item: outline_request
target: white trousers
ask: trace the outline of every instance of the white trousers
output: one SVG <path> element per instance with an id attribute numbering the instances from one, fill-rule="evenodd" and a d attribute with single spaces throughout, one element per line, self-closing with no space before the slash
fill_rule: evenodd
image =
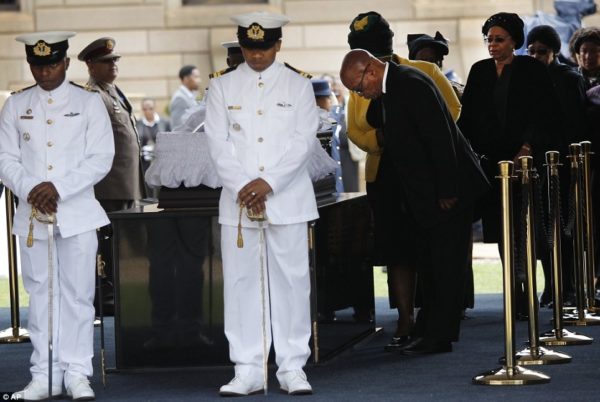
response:
<path id="1" fill-rule="evenodd" d="M 95 286 L 95 261 L 97 249 L 97 238 L 96 231 L 90 231 L 66 238 L 55 232 L 53 256 L 53 380 L 54 385 L 61 385 L 64 379 L 67 386 L 71 377 L 88 377 L 92 375 L 93 339 L 93 324 L 95 312 L 93 305 Z M 24 286 L 29 295 L 29 314 L 27 327 L 33 347 L 33 351 L 30 361 L 32 365 L 30 371 L 34 379 L 47 382 L 48 364 L 48 241 L 35 239 L 32 248 L 26 247 L 26 238 L 19 238 L 21 254 L 21 267 Z"/>
<path id="2" fill-rule="evenodd" d="M 310 310 L 310 286 L 307 223 L 285 225 L 269 225 L 265 230 L 265 272 L 266 328 L 267 351 L 273 341 L 279 373 L 303 368 L 310 355 L 309 340 L 311 333 Z M 221 240 L 224 282 L 225 332 L 230 345 L 230 359 L 235 365 L 236 375 L 249 375 L 255 378 L 262 378 L 263 356 L 262 304 L 260 278 L 259 228 L 243 228 L 244 248 L 237 248 L 237 227 L 221 225 Z"/>

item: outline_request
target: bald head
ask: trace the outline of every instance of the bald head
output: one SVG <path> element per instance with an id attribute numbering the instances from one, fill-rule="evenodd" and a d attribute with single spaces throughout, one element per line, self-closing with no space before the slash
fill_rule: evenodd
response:
<path id="1" fill-rule="evenodd" d="M 347 53 L 343 60 L 340 72 L 340 77 L 342 82 L 346 88 L 357 93 L 361 96 L 371 99 L 379 97 L 382 91 L 381 88 L 383 77 L 383 73 L 386 65 L 367 51 L 362 49 L 354 49 Z"/>

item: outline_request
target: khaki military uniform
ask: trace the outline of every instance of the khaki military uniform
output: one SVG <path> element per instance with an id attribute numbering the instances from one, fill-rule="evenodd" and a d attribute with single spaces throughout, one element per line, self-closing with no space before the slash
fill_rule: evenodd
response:
<path id="1" fill-rule="evenodd" d="M 131 105 L 125 96 L 116 85 L 98 82 L 91 77 L 86 86 L 98 91 L 101 96 L 110 117 L 113 131 L 115 147 L 115 155 L 112 167 L 108 175 L 94 187 L 97 200 L 108 200 L 138 200 L 144 197 L 144 189 L 140 155 L 140 147 L 136 124 Z"/>

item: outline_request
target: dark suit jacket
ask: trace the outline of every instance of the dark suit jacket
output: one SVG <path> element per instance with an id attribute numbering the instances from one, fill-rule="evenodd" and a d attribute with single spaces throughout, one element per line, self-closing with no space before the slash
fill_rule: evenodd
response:
<path id="1" fill-rule="evenodd" d="M 454 122 L 443 98 L 431 79 L 417 69 L 390 63 L 386 83 L 386 92 L 382 97 L 384 124 L 384 150 L 381 161 L 398 175 L 399 193 L 418 224 L 425 228 L 432 227 L 448 219 L 450 216 L 473 206 L 475 200 L 489 188 L 476 156 Z M 459 202 L 451 211 L 442 211 L 438 205 L 438 199 L 457 197 Z"/>
<path id="2" fill-rule="evenodd" d="M 585 81 L 582 75 L 575 69 L 565 64 L 561 64 L 556 61 L 547 66 L 553 86 L 556 102 L 559 109 L 558 116 L 562 144 L 559 150 L 563 156 L 568 150 L 568 145 L 574 142 L 580 142 L 585 140 L 589 140 L 589 130 L 585 111 L 586 107 L 586 98 Z"/>
<path id="3" fill-rule="evenodd" d="M 96 198 L 100 200 L 138 200 L 143 198 L 145 192 L 144 188 L 141 165 L 139 140 L 131 105 L 125 96 L 117 87 L 95 81 L 91 77 L 86 86 L 99 92 L 107 109 L 112 125 L 115 147 L 115 154 L 112 167 L 107 176 L 94 187 Z"/>

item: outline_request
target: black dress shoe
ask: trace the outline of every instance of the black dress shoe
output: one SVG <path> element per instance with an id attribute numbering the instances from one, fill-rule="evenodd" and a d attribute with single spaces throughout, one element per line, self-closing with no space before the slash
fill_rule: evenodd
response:
<path id="1" fill-rule="evenodd" d="M 422 355 L 429 354 L 446 353 L 452 351 L 452 345 L 450 341 L 429 341 L 424 338 L 419 338 L 404 348 L 401 353 L 405 355 Z"/>
<path id="2" fill-rule="evenodd" d="M 406 336 L 394 337 L 393 337 L 391 341 L 384 348 L 385 351 L 391 352 L 395 352 L 400 351 L 405 347 L 409 345 L 412 341 L 412 340 L 409 336 L 405 335 Z"/>

